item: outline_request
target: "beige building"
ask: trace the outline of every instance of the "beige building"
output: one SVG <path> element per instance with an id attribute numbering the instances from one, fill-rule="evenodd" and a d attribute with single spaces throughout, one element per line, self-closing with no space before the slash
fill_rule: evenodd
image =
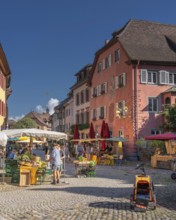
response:
<path id="1" fill-rule="evenodd" d="M 80 138 L 88 138 L 90 117 L 90 87 L 87 85 L 90 74 L 92 67 L 92 65 L 87 65 L 83 68 L 77 73 L 75 75 L 77 78 L 77 80 L 75 84 L 70 88 L 73 94 L 73 124 L 77 124 L 83 128 L 81 129 L 79 129 L 80 134 Z"/>
<path id="2" fill-rule="evenodd" d="M 7 126 L 8 109 L 7 106 L 7 100 L 11 93 L 10 85 L 11 75 L 10 69 L 5 54 L 1 45 L 0 46 L 0 127 L 1 129 L 5 129 Z"/>

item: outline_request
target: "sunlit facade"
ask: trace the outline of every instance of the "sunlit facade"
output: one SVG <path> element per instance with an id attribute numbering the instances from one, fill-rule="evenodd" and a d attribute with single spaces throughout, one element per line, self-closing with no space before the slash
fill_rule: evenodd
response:
<path id="1" fill-rule="evenodd" d="M 11 75 L 8 63 L 4 52 L 1 45 L 0 46 L 0 128 L 2 129 L 7 127 L 7 125 L 6 123 L 8 114 L 7 107 L 7 99 L 10 95 L 11 94 L 10 83 Z"/>

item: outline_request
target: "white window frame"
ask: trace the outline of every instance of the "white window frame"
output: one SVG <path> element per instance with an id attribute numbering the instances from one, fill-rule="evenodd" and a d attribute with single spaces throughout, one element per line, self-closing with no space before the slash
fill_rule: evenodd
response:
<path id="1" fill-rule="evenodd" d="M 159 73 L 159 83 L 164 85 L 169 84 L 169 72 L 164 70 L 160 70 Z"/>
<path id="2" fill-rule="evenodd" d="M 148 97 L 148 111 L 149 113 L 153 113 L 158 112 L 158 104 L 159 102 L 158 103 L 158 98 L 156 97 Z M 150 100 L 152 100 L 152 106 L 152 110 L 149 109 L 149 106 L 150 102 L 149 104 Z M 154 101 L 156 101 L 156 106 L 157 104 L 156 108 L 157 108 L 156 110 L 153 109 L 154 107 Z"/>

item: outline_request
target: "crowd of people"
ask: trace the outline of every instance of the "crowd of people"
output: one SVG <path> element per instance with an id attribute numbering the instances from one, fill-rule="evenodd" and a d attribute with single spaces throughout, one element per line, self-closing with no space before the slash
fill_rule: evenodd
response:
<path id="1" fill-rule="evenodd" d="M 97 155 L 95 156 L 100 157 L 105 154 L 110 155 L 114 154 L 114 147 L 112 143 L 111 142 L 107 143 L 106 142 L 106 146 L 103 150 L 101 143 L 102 142 L 83 142 L 85 143 L 79 142 L 70 144 L 68 143 L 61 145 L 57 143 L 50 143 L 46 142 L 43 147 L 43 149 L 45 153 L 45 160 L 47 163 L 47 168 L 51 168 L 53 173 L 52 185 L 53 184 L 58 184 L 60 181 L 61 174 L 65 164 L 65 162 L 69 162 L 75 159 L 77 160 L 81 155 L 91 161 L 92 155 Z M 32 148 L 28 145 L 21 145 L 17 146 L 16 147 L 15 142 L 9 142 L 6 148 L 6 158 L 11 159 L 17 159 L 19 155 L 28 153 L 32 155 Z M 64 163 L 63 161 L 64 158 Z"/>
<path id="2" fill-rule="evenodd" d="M 77 159 L 79 156 L 88 157 L 86 158 L 90 159 L 91 155 L 101 156 L 105 154 L 113 155 L 113 144 L 111 143 L 107 143 L 105 149 L 102 149 L 101 144 L 101 142 L 89 143 L 91 142 L 78 142 L 73 145 L 72 155 Z"/>

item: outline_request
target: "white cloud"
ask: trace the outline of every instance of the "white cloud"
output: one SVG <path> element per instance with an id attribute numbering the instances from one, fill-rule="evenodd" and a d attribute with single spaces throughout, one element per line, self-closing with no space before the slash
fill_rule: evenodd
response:
<path id="1" fill-rule="evenodd" d="M 47 104 L 46 107 L 42 107 L 41 105 L 37 105 L 36 108 L 36 112 L 41 113 L 39 114 L 46 112 L 46 108 L 50 109 L 49 110 L 49 114 L 52 115 L 54 112 L 54 107 L 55 107 L 59 104 L 59 100 L 55 98 L 50 98 L 50 99 Z"/>
<path id="2" fill-rule="evenodd" d="M 44 108 L 40 105 L 37 105 L 36 108 L 36 112 L 40 113 L 41 114 L 45 112 L 46 112 L 46 108 Z"/>
<path id="3" fill-rule="evenodd" d="M 55 98 L 50 98 L 50 99 L 47 104 L 46 107 L 40 106 L 42 105 L 37 105 L 35 109 L 35 111 L 41 114 L 46 112 L 46 108 L 50 109 L 49 110 L 49 114 L 52 115 L 54 112 L 54 107 L 55 107 L 59 104 L 59 100 Z M 9 120 L 13 120 L 17 121 L 23 118 L 25 115 L 20 115 L 22 116 L 9 117 Z"/>
<path id="4" fill-rule="evenodd" d="M 9 121 L 10 120 L 18 121 L 24 117 L 24 115 L 20 115 L 22 116 L 9 117 Z"/>
<path id="5" fill-rule="evenodd" d="M 47 108 L 49 109 L 49 113 L 51 116 L 54 112 L 54 107 L 55 107 L 59 104 L 59 100 L 54 98 L 50 98 L 50 100 L 48 101 Z"/>

